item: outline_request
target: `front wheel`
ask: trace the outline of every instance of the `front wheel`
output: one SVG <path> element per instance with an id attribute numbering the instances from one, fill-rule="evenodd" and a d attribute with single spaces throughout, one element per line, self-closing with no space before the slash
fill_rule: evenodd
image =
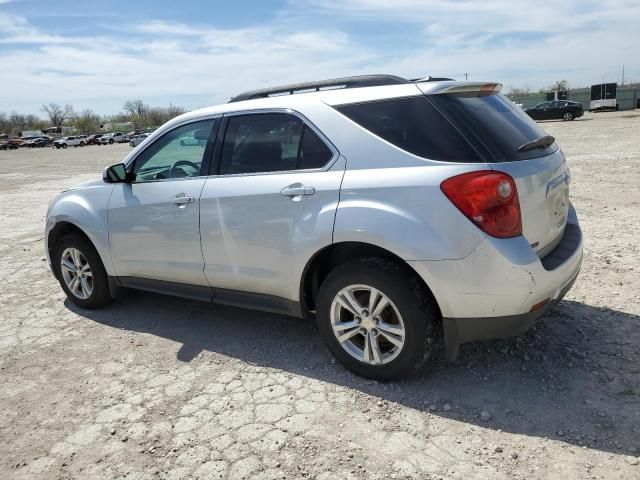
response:
<path id="1" fill-rule="evenodd" d="M 570 121 L 574 119 L 574 115 L 570 112 L 565 112 L 563 115 L 563 120 L 566 121 Z"/>
<path id="2" fill-rule="evenodd" d="M 384 258 L 358 258 L 335 268 L 321 285 L 317 305 L 317 316 L 318 328 L 327 346 L 337 360 L 354 373 L 367 378 L 382 381 L 399 379 L 415 373 L 429 357 L 434 349 L 436 326 L 439 319 L 439 311 L 431 295 L 423 286 L 416 275 L 405 266 Z"/>
<path id="3" fill-rule="evenodd" d="M 57 244 L 52 262 L 58 279 L 69 300 L 80 307 L 90 309 L 101 307 L 111 302 L 112 298 L 109 291 L 107 274 L 97 252 L 88 240 L 78 235 L 72 234 L 64 237 Z"/>

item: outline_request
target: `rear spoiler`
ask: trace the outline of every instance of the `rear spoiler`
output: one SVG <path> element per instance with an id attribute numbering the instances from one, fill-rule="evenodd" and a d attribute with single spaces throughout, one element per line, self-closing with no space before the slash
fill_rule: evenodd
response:
<path id="1" fill-rule="evenodd" d="M 451 82 L 433 83 L 419 82 L 415 85 L 425 94 L 441 94 L 464 93 L 495 93 L 500 92 L 503 86 L 501 83 L 491 82 Z"/>

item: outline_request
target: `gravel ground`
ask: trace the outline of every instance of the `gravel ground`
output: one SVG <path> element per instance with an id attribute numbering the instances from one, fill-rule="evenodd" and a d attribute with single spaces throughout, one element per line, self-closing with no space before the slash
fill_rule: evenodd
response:
<path id="1" fill-rule="evenodd" d="M 638 479 L 640 439 L 640 252 L 640 115 L 633 112 L 590 115 L 573 122 L 544 122 L 543 127 L 558 139 L 568 157 L 573 177 L 572 194 L 586 238 L 583 270 L 573 290 L 542 322 L 521 338 L 464 345 L 456 363 L 433 362 L 420 378 L 385 385 L 355 377 L 333 362 L 315 331 L 305 322 L 291 318 L 137 292 L 102 311 L 82 311 L 70 304 L 49 272 L 43 254 L 43 220 L 49 199 L 65 186 L 94 178 L 104 166 L 119 161 L 130 148 L 126 146 L 0 151 L 0 279 L 0 479 L 62 479 L 315 478 L 319 479 L 410 478 L 487 478 Z"/>

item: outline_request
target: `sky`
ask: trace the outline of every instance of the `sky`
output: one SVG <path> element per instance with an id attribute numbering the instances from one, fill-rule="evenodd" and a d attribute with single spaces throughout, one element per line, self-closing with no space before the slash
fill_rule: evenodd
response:
<path id="1" fill-rule="evenodd" d="M 179 105 L 191 109 L 223 102 L 243 91 L 269 86 L 361 74 L 386 73 L 412 78 L 431 75 L 461 79 L 498 81 L 509 87 L 539 88 L 565 78 L 573 87 L 620 80 L 624 63 L 626 81 L 640 81 L 640 0 L 494 0 L 490 1 L 446 0 L 235 0 L 231 1 L 149 0 L 55 0 L 0 0 L 0 112 L 16 111 L 43 115 L 40 109 L 46 103 L 72 104 L 77 112 L 89 108 L 100 114 L 118 113 L 126 100 L 140 99 L 153 106 Z"/>

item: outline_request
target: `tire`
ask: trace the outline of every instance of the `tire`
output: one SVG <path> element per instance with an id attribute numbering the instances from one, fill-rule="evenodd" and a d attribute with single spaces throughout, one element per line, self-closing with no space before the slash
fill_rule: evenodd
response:
<path id="1" fill-rule="evenodd" d="M 573 113 L 569 112 L 565 112 L 563 115 L 562 119 L 565 121 L 570 121 L 574 120 L 574 116 Z"/>
<path id="2" fill-rule="evenodd" d="M 76 234 L 70 234 L 63 237 L 56 245 L 52 261 L 54 270 L 62 288 L 70 301 L 81 308 L 90 309 L 98 308 L 109 304 L 112 300 L 109 289 L 108 282 L 108 277 L 100 258 L 97 252 L 93 246 L 88 240 L 81 236 Z M 67 284 L 61 263 L 63 255 L 70 249 L 74 249 L 80 252 L 82 258 L 87 262 L 82 265 L 88 264 L 91 277 L 86 279 L 91 287 L 91 291 L 89 295 L 84 298 L 73 292 Z M 78 290 L 83 287 L 79 285 Z"/>
<path id="3" fill-rule="evenodd" d="M 62 146 L 63 149 L 66 149 L 67 148 L 67 144 L 65 143 L 63 143 Z"/>
<path id="4" fill-rule="evenodd" d="M 85 145 L 85 143 L 84 142 L 80 142 L 80 147 L 84 147 Z"/>
<path id="5" fill-rule="evenodd" d="M 109 144 L 113 144 L 114 142 L 113 138 L 112 140 L 111 138 L 109 141 Z"/>
<path id="6" fill-rule="evenodd" d="M 435 349 L 436 328 L 440 320 L 439 310 L 431 294 L 426 290 L 416 274 L 407 267 L 385 258 L 359 258 L 347 262 L 334 269 L 321 285 L 317 303 L 317 325 L 324 342 L 337 360 L 349 370 L 360 376 L 379 381 L 395 380 L 412 375 L 422 366 Z M 361 312 L 363 317 L 357 317 L 338 303 L 337 296 L 350 288 L 354 288 L 354 297 L 359 300 L 360 306 L 368 303 L 373 292 L 368 294 L 361 287 L 372 287 L 391 302 L 380 312 Z M 340 334 L 351 333 L 351 338 L 340 344 L 334 332 L 333 322 L 344 325 L 355 322 L 359 325 L 356 330 L 367 333 L 370 342 L 377 342 L 377 357 L 373 348 L 369 349 L 369 359 L 375 359 L 367 363 L 364 354 L 366 347 L 366 336 L 361 333 L 353 334 L 353 329 L 343 329 Z M 390 342 L 389 338 L 405 338 L 400 346 Z M 389 335 L 390 327 L 395 327 L 395 332 L 403 331 L 403 335 Z"/>

